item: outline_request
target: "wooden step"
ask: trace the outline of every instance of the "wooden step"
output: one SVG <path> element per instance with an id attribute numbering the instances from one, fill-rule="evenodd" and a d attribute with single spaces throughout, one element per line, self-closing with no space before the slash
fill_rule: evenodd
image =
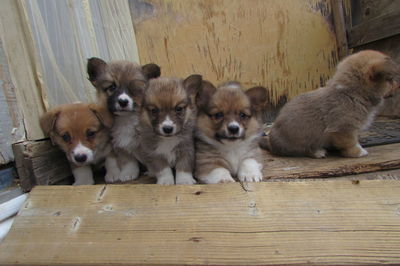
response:
<path id="1" fill-rule="evenodd" d="M 387 263 L 400 264 L 400 180 L 361 180 L 356 182 L 348 180 L 314 181 L 307 180 L 298 182 L 268 182 L 247 184 L 247 190 L 238 183 L 210 185 L 176 186 L 144 185 L 102 185 L 74 187 L 70 186 L 38 186 L 33 189 L 28 200 L 18 215 L 10 232 L 0 247 L 0 265 L 14 264 L 79 265 L 88 264 L 92 265 L 177 264 L 247 265 L 264 264 L 364 264 Z"/>

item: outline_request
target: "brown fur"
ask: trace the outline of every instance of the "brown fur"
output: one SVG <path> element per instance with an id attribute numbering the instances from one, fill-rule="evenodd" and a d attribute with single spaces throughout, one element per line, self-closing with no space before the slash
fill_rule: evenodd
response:
<path id="1" fill-rule="evenodd" d="M 139 135 L 137 139 L 138 149 L 134 152 L 140 161 L 146 165 L 151 174 L 156 176 L 159 184 L 171 184 L 175 180 L 168 179 L 167 183 L 161 173 L 164 169 L 171 168 L 175 168 L 177 174 L 183 172 L 192 174 L 194 165 L 194 156 L 193 133 L 197 110 L 193 100 L 201 84 L 201 76 L 197 75 L 191 75 L 187 79 L 183 80 L 171 78 L 163 78 L 153 79 L 149 81 L 149 86 L 145 94 L 144 109 L 142 113 L 138 130 Z M 165 135 L 162 131 L 162 126 L 167 117 L 173 122 L 175 130 L 170 135 Z M 171 150 L 161 148 L 161 146 L 169 146 L 168 142 L 176 144 L 171 146 Z M 188 184 L 185 182 L 181 183 L 176 176 L 176 184 Z"/>
<path id="2" fill-rule="evenodd" d="M 57 145 L 65 153 L 73 168 L 89 164 L 96 164 L 103 160 L 110 150 L 109 136 L 109 132 L 113 122 L 112 117 L 105 108 L 95 104 L 76 103 L 74 104 L 67 104 L 59 106 L 42 115 L 40 119 L 40 124 L 43 131 L 46 135 L 49 135 L 53 143 Z M 72 157 L 72 151 L 79 143 L 92 150 L 94 154 L 93 160 L 79 164 L 75 163 Z"/>
<path id="3" fill-rule="evenodd" d="M 88 60 L 87 70 L 90 80 L 97 90 L 100 104 L 107 107 L 110 112 L 114 115 L 114 125 L 111 130 L 112 142 L 115 156 L 106 161 L 107 172 L 105 179 L 107 183 L 122 182 L 132 180 L 138 177 L 139 173 L 139 166 L 133 151 L 136 147 L 136 135 L 137 137 L 136 129 L 143 104 L 145 90 L 148 84 L 148 79 L 155 78 L 160 75 L 160 67 L 154 64 L 149 64 L 141 66 L 133 62 L 123 61 L 113 61 L 108 63 L 98 58 L 92 58 Z"/>
<path id="4" fill-rule="evenodd" d="M 262 109 L 260 105 L 265 104 L 260 100 L 266 93 L 266 89 L 261 87 L 250 88 L 245 94 L 240 87 L 240 84 L 233 82 L 225 83 L 217 89 L 211 84 L 207 82 L 203 87 L 197 99 L 197 103 L 199 107 L 199 113 L 196 126 L 196 176 L 199 181 L 203 183 L 230 182 L 234 181 L 231 177 L 237 177 L 242 181 L 260 181 L 261 173 L 258 173 L 258 177 L 250 176 L 245 176 L 241 173 L 242 163 L 247 159 L 254 159 L 258 164 L 262 165 L 260 149 L 257 144 L 261 131 L 259 124 L 256 118 L 258 111 Z M 226 175 L 215 178 L 209 175 L 212 171 L 219 168 L 227 170 Z M 241 129 L 234 133 L 229 131 L 229 125 L 235 125 Z"/>
<path id="5" fill-rule="evenodd" d="M 275 154 L 289 156 L 310 156 L 316 158 L 325 157 L 326 149 L 332 146 L 340 150 L 344 157 L 360 157 L 368 154 L 359 144 L 358 139 L 359 131 L 368 127 L 384 98 L 393 94 L 398 85 L 397 81 L 400 74 L 400 68 L 387 56 L 379 52 L 368 50 L 359 52 L 348 57 L 339 63 L 335 74 L 325 87 L 298 96 L 284 106 L 272 127 L 268 138 L 264 139 L 260 145 Z"/>

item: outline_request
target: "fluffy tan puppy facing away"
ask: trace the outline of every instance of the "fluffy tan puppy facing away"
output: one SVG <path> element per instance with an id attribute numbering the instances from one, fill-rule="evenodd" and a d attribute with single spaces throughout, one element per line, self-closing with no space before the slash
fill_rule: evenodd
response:
<path id="1" fill-rule="evenodd" d="M 349 56 L 338 64 L 336 73 L 328 82 L 326 86 L 310 92 L 302 94 L 295 98 L 284 106 L 272 127 L 268 137 L 264 138 L 259 144 L 274 154 L 286 156 L 309 156 L 315 158 L 324 158 L 326 154 L 326 148 L 333 147 L 339 150 L 344 157 L 358 157 L 365 156 L 369 153 L 359 145 L 358 136 L 360 131 L 367 129 L 372 122 L 379 107 L 383 102 L 384 98 L 390 97 L 399 86 L 400 67 L 389 57 L 377 51 L 365 50 Z"/>

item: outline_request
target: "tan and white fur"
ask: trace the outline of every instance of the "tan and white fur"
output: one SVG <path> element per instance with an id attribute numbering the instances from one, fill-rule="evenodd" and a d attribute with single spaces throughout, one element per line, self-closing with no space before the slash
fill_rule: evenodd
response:
<path id="1" fill-rule="evenodd" d="M 243 182 L 257 182 L 261 181 L 263 177 L 262 172 L 263 166 L 261 152 L 258 142 L 262 132 L 261 128 L 257 120 L 257 111 L 262 109 L 260 99 L 264 99 L 267 92 L 265 88 L 261 87 L 255 87 L 243 92 L 241 85 L 236 82 L 229 82 L 222 85 L 217 89 L 210 83 L 206 82 L 198 96 L 197 102 L 199 109 L 199 114 L 197 119 L 195 136 L 196 150 L 196 178 L 202 183 L 216 183 L 235 182 L 235 178 Z"/>
<path id="2" fill-rule="evenodd" d="M 135 155 L 147 168 L 150 175 L 155 176 L 157 180 L 157 184 L 167 185 L 180 184 L 192 184 L 197 183 L 193 177 L 194 161 L 194 151 L 193 134 L 197 111 L 194 100 L 197 93 L 202 83 L 202 79 L 200 75 L 191 75 L 184 80 L 173 78 L 166 78 L 162 77 L 150 80 L 148 88 L 145 94 L 144 104 L 138 129 L 139 135 L 137 139 L 137 149 L 135 149 Z"/>
<path id="3" fill-rule="evenodd" d="M 391 96 L 398 87 L 398 80 L 400 73 L 400 68 L 393 60 L 386 55 L 377 51 L 365 50 L 349 56 L 339 63 L 335 74 L 325 87 L 298 96 L 284 106 L 273 125 L 268 136 L 261 141 L 260 145 L 267 149 L 274 154 L 286 156 L 309 156 L 315 158 L 324 158 L 327 153 L 327 148 L 333 147 L 339 150 L 344 157 L 358 157 L 365 156 L 369 153 L 359 144 L 358 137 L 360 131 L 367 129 L 372 122 L 378 109 L 382 105 L 384 98 Z"/>
<path id="4" fill-rule="evenodd" d="M 115 61 L 107 63 L 101 59 L 97 58 L 90 58 L 88 61 L 87 69 L 90 80 L 97 90 L 99 100 L 102 105 L 107 106 L 109 110 L 114 116 L 114 124 L 111 130 L 114 156 L 110 156 L 106 162 L 106 166 L 115 171 L 109 171 L 104 178 L 107 183 L 124 182 L 136 179 L 139 175 L 139 165 L 137 160 L 134 155 L 134 149 L 136 149 L 137 136 L 136 127 L 138 126 L 140 113 L 142 108 L 142 103 L 148 79 L 160 76 L 160 67 L 154 64 L 149 64 L 142 66 L 132 62 L 126 61 Z"/>
<path id="5" fill-rule="evenodd" d="M 40 119 L 40 125 L 45 134 L 50 136 L 52 142 L 58 146 L 65 154 L 70 163 L 73 175 L 75 180 L 74 185 L 89 185 L 94 183 L 92 167 L 100 164 L 104 161 L 111 151 L 110 135 L 109 134 L 113 122 L 111 114 L 107 110 L 107 109 L 95 104 L 76 103 L 74 104 L 67 104 L 59 106 L 43 114 Z"/>

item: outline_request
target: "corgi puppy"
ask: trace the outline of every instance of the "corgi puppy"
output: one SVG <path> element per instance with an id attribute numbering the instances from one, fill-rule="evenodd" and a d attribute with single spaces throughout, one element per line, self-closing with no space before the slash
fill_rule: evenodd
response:
<path id="1" fill-rule="evenodd" d="M 155 79 L 151 79 L 145 94 L 143 108 L 138 129 L 139 136 L 137 145 L 141 148 L 135 150 L 135 154 L 140 161 L 146 166 L 150 175 L 157 177 L 157 184 L 169 185 L 176 184 L 192 184 L 197 183 L 193 177 L 194 161 L 194 151 L 193 134 L 197 111 L 195 104 L 195 97 L 202 83 L 202 77 L 199 75 L 192 75 L 183 80 L 179 79 L 162 77 Z M 177 176 L 174 179 L 174 170 Z"/>
<path id="2" fill-rule="evenodd" d="M 267 90 L 263 87 L 255 87 L 244 92 L 240 84 L 236 82 L 229 82 L 222 85 L 217 89 L 208 81 L 202 88 L 198 96 L 197 103 L 199 110 L 197 121 L 195 134 L 196 152 L 196 178 L 202 183 L 216 183 L 235 182 L 234 177 L 243 182 L 257 182 L 261 181 L 263 177 L 262 173 L 263 165 L 260 147 L 259 149 L 258 142 L 262 132 L 258 119 L 258 110 L 262 110 L 263 103 L 262 99 L 266 99 Z"/>
<path id="3" fill-rule="evenodd" d="M 142 66 L 132 62 L 126 61 L 115 61 L 107 63 L 101 59 L 93 57 L 88 60 L 87 71 L 91 82 L 97 90 L 98 98 L 101 105 L 107 106 L 109 111 L 114 115 L 114 124 L 111 130 L 112 141 L 114 152 L 114 157 L 111 156 L 106 162 L 106 167 L 113 169 L 120 169 L 119 174 L 115 171 L 106 173 L 105 179 L 106 183 L 123 182 L 135 179 L 139 176 L 139 165 L 132 152 L 136 147 L 136 126 L 138 125 L 144 94 L 148 79 L 155 78 L 160 76 L 160 67 L 155 64 L 149 64 Z"/>
<path id="4" fill-rule="evenodd" d="M 269 134 L 260 144 L 274 154 L 286 156 L 309 156 L 315 158 L 324 158 L 327 152 L 326 148 L 334 147 L 339 150 L 344 157 L 358 157 L 365 156 L 369 153 L 359 145 L 358 136 L 360 131 L 368 128 L 384 99 L 392 95 L 399 84 L 400 68 L 391 58 L 380 52 L 369 50 L 365 50 L 349 56 L 338 64 L 336 73 L 327 83 L 325 87 L 299 95 L 283 107 L 272 127 Z"/>
<path id="5" fill-rule="evenodd" d="M 40 124 L 43 132 L 51 138 L 52 142 L 58 146 L 65 154 L 70 163 L 73 175 L 75 180 L 74 185 L 85 185 L 94 184 L 93 175 L 91 165 L 95 165 L 101 163 L 111 151 L 110 137 L 109 134 L 113 122 L 111 114 L 104 108 L 95 104 L 76 103 L 72 104 L 65 104 L 57 107 L 43 114 L 40 119 Z"/>

